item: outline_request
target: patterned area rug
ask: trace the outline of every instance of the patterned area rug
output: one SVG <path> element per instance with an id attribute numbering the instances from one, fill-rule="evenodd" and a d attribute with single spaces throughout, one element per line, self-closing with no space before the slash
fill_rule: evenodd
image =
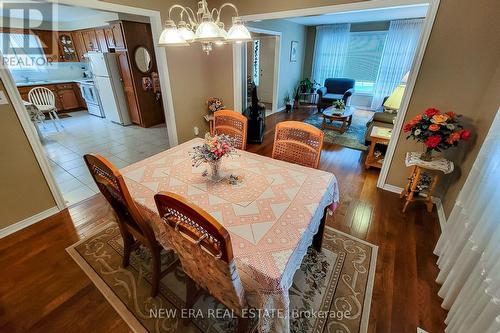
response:
<path id="1" fill-rule="evenodd" d="M 359 150 L 367 150 L 368 147 L 365 144 L 365 136 L 367 128 L 366 125 L 370 120 L 374 113 L 375 112 L 357 109 L 353 114 L 352 123 L 346 132 L 342 134 L 330 129 L 324 129 L 323 132 L 325 133 L 324 140 L 329 143 L 336 144 Z M 316 113 L 305 120 L 305 122 L 310 124 L 320 129 L 323 121 L 322 113 Z M 340 126 L 340 123 L 334 125 Z"/>
<path id="2" fill-rule="evenodd" d="M 134 332 L 207 332 L 220 333 L 233 332 L 236 320 L 227 315 L 217 316 L 213 315 L 215 309 L 224 313 L 224 306 L 208 295 L 200 297 L 189 316 L 190 320 L 183 320 L 189 313 L 184 309 L 186 288 L 184 271 L 180 265 L 161 280 L 160 293 L 155 299 L 149 296 L 151 284 L 150 257 L 147 250 L 140 248 L 131 256 L 130 265 L 127 269 L 121 267 L 123 247 L 117 223 L 111 223 L 95 234 L 67 248 L 68 252 L 131 328 Z M 325 227 L 323 250 L 319 253 L 310 248 L 294 278 L 293 284 L 290 290 L 291 312 L 291 332 L 366 332 L 367 330 L 377 254 L 377 247 L 328 227 Z M 162 264 L 167 265 L 175 259 L 175 255 L 165 251 L 162 256 Z"/>

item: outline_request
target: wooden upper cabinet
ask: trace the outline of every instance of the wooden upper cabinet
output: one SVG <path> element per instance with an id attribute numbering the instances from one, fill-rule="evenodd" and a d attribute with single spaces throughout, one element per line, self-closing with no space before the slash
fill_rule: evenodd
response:
<path id="1" fill-rule="evenodd" d="M 116 49 L 126 49 L 126 46 L 125 41 L 123 35 L 122 27 L 120 22 L 115 22 L 117 23 L 113 23 L 110 25 L 111 27 L 114 43 Z"/>
<path id="2" fill-rule="evenodd" d="M 74 62 L 79 61 L 78 57 L 72 37 L 70 32 L 59 32 L 58 35 L 59 50 L 60 50 L 59 60 L 62 61 Z"/>
<path id="3" fill-rule="evenodd" d="M 37 35 L 40 41 L 45 55 L 50 61 L 55 62 L 59 61 L 59 53 L 60 53 L 58 41 L 58 33 L 54 31 L 40 30 L 34 30 L 33 32 Z"/>
<path id="4" fill-rule="evenodd" d="M 80 31 L 73 31 L 71 34 L 75 48 L 78 58 L 79 61 L 82 61 L 84 58 L 84 54 L 87 52 L 83 38 L 82 32 Z"/>
<path id="5" fill-rule="evenodd" d="M 106 39 L 108 49 L 109 48 L 115 48 L 115 42 L 114 40 L 112 28 L 104 28 L 105 39 Z"/>
<path id="6" fill-rule="evenodd" d="M 96 33 L 94 29 L 90 29 L 82 31 L 82 35 L 85 47 L 87 51 L 99 51 L 99 46 Z"/>
<path id="7" fill-rule="evenodd" d="M 104 29 L 95 29 L 95 31 L 97 39 L 99 46 L 100 51 L 103 52 L 108 52 L 108 48 L 105 34 Z"/>

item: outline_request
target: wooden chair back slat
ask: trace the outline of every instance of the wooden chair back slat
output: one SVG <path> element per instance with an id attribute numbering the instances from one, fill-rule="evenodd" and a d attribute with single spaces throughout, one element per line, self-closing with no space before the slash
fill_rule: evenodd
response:
<path id="1" fill-rule="evenodd" d="M 214 130 L 215 134 L 225 134 L 233 138 L 235 144 L 235 148 L 243 150 L 246 150 L 247 135 L 248 119 L 240 113 L 230 110 L 220 110 L 215 112 L 214 113 Z"/>
<path id="2" fill-rule="evenodd" d="M 276 125 L 272 156 L 273 158 L 289 162 L 314 168 L 318 168 L 322 149 L 324 134 L 321 130 L 311 125 L 296 121 L 284 121 Z"/>
<path id="3" fill-rule="evenodd" d="M 118 217 L 117 221 L 120 227 L 133 235 L 146 245 L 156 244 L 156 240 L 152 229 L 142 215 L 131 197 L 122 175 L 113 165 L 102 156 L 98 154 L 85 154 L 84 159 L 89 170 L 100 191 L 104 196 L 113 208 Z"/>
<path id="4" fill-rule="evenodd" d="M 161 192 L 155 195 L 155 200 L 159 214 L 165 224 L 165 232 L 178 256 L 185 272 L 191 279 L 206 290 L 225 305 L 232 309 L 241 310 L 243 305 L 245 304 L 242 285 L 233 259 L 233 254 L 230 236 L 227 230 L 205 211 L 178 195 L 170 192 Z"/>
<path id="5" fill-rule="evenodd" d="M 35 87 L 29 91 L 28 96 L 29 102 L 30 102 L 36 106 L 53 106 L 55 109 L 55 97 L 53 93 L 50 89 L 43 87 Z"/>

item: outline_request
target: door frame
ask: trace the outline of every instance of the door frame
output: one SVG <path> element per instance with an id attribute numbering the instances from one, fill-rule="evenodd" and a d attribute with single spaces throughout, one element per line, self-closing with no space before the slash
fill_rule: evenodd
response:
<path id="1" fill-rule="evenodd" d="M 41 170 L 59 210 L 63 210 L 67 207 L 64 199 L 50 167 L 49 162 L 40 139 L 37 134 L 35 128 L 26 111 L 22 100 L 16 85 L 10 72 L 7 68 L 0 66 L 0 78 L 4 85 L 18 118 L 30 144 Z M 173 104 L 172 93 L 165 48 L 159 46 L 155 42 L 154 50 L 157 61 L 161 91 L 169 144 L 175 147 L 178 143 L 178 139 Z M 89 8 L 99 10 L 103 10 L 121 13 L 132 14 L 149 17 L 152 33 L 153 42 L 158 40 L 163 28 L 162 25 L 161 15 L 159 11 L 140 8 L 95 0 L 47 0 L 47 2 Z"/>
<path id="2" fill-rule="evenodd" d="M 275 50 L 274 59 L 273 87 L 272 106 L 271 115 L 282 110 L 278 110 L 279 86 L 280 62 L 281 49 L 282 37 L 282 32 L 264 29 L 256 28 L 248 26 L 248 31 L 256 33 L 260 33 L 268 35 L 276 36 Z M 247 76 L 243 75 L 244 79 Z M 248 47 L 248 43 L 246 46 Z"/>
<path id="3" fill-rule="evenodd" d="M 373 0 L 367 1 L 309 8 L 297 9 L 258 14 L 245 15 L 240 18 L 245 22 L 275 19 L 283 19 L 295 17 L 329 14 L 338 12 L 355 11 L 388 7 L 406 6 L 428 4 L 428 9 L 427 14 L 424 20 L 422 31 L 414 59 L 410 70 L 410 74 L 392 132 L 391 137 L 377 183 L 377 187 L 394 192 L 398 192 L 399 188 L 393 185 L 386 183 L 388 172 L 394 156 L 396 146 L 402 130 L 403 124 L 421 65 L 440 2 L 440 0 Z M 235 96 L 242 93 L 236 90 L 241 88 L 237 82 L 234 82 Z M 233 62 L 233 71 L 237 71 L 241 72 L 241 67 L 236 66 L 237 62 Z M 242 60 L 236 59 L 240 64 Z M 234 58 L 239 58 L 237 53 Z M 239 75 L 235 74 L 235 78 Z"/>

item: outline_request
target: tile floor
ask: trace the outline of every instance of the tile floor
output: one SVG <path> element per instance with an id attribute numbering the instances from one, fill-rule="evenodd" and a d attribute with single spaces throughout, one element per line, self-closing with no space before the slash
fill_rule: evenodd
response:
<path id="1" fill-rule="evenodd" d="M 46 121 L 45 128 L 39 126 L 43 137 L 42 143 L 45 149 L 56 180 L 68 205 L 76 203 L 99 192 L 85 165 L 82 156 L 87 153 L 99 153 L 105 157 L 119 169 L 133 163 L 158 153 L 169 148 L 167 133 L 165 125 L 160 125 L 150 128 L 143 128 L 135 125 L 123 126 L 112 123 L 107 120 L 90 115 L 86 111 L 70 112 L 71 117 L 61 119 L 64 129 L 57 133 L 51 121 Z"/>

